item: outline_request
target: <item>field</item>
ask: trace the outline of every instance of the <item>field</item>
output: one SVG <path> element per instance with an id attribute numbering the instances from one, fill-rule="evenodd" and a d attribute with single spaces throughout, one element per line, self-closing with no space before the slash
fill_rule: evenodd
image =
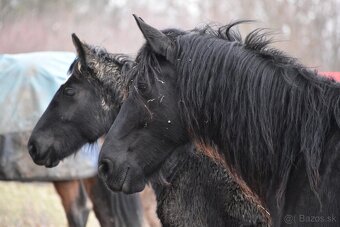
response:
<path id="1" fill-rule="evenodd" d="M 6 182 L 2 181 L 0 184 L 0 227 L 58 227 L 67 226 L 66 218 L 59 197 L 55 191 L 53 185 L 50 183 L 28 183 Z M 99 227 L 99 224 L 95 217 L 93 212 L 91 211 L 87 227 Z"/>

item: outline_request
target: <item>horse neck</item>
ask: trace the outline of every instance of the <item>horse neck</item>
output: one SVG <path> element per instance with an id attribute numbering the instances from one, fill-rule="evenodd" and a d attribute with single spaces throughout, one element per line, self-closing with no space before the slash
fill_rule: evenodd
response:
<path id="1" fill-rule="evenodd" d="M 158 202 L 161 202 L 163 199 L 166 188 L 170 186 L 174 179 L 180 176 L 180 172 L 185 164 L 185 162 L 190 161 L 190 157 L 193 152 L 193 148 L 192 144 L 186 144 L 180 146 L 174 151 L 170 155 L 164 162 L 158 171 L 151 176 L 149 180 L 155 192 Z"/>
<path id="2" fill-rule="evenodd" d="M 240 185 L 241 181 L 236 181 L 223 166 L 213 161 L 209 158 L 197 152 L 192 144 L 188 144 L 180 147 L 170 155 L 161 168 L 165 173 L 164 177 L 169 181 L 168 185 L 162 184 L 155 180 L 151 180 L 152 186 L 156 194 L 157 204 L 157 212 L 160 219 L 163 224 L 169 221 L 174 224 L 174 220 L 181 223 L 186 222 L 180 226 L 187 226 L 188 219 L 184 217 L 186 212 L 190 214 L 193 212 L 199 217 L 204 219 L 214 217 L 215 220 L 224 221 L 228 220 L 227 222 L 234 219 L 238 221 L 247 223 L 251 220 L 255 223 L 261 220 L 264 223 L 270 223 L 270 218 L 266 210 L 253 192 L 244 187 L 244 185 Z M 189 206 L 195 200 L 196 207 Z M 210 192 L 213 195 L 207 196 Z M 193 196 L 188 198 L 188 194 Z M 222 212 L 213 212 L 217 210 Z"/>
<path id="3" fill-rule="evenodd" d="M 335 110 L 340 114 L 339 98 L 339 88 L 330 82 L 324 81 L 312 75 L 308 76 L 306 70 L 289 69 L 289 71 L 284 73 L 296 75 L 287 82 L 284 75 L 276 75 L 276 71 L 270 68 L 268 75 L 268 80 L 271 84 L 273 89 L 278 89 L 278 93 L 269 97 L 271 90 L 255 86 L 248 89 L 251 84 L 247 80 L 251 81 L 247 72 L 243 72 L 244 81 L 239 82 L 240 78 L 233 76 L 233 72 L 224 72 L 231 77 L 228 82 L 223 83 L 224 77 L 210 71 L 202 74 L 190 74 L 190 69 L 186 69 L 185 66 L 176 66 L 181 75 L 178 76 L 178 84 L 181 102 L 178 103 L 184 127 L 188 129 L 192 141 L 200 141 L 206 146 L 218 147 L 216 156 L 226 160 L 228 165 L 233 166 L 248 185 L 263 198 L 268 188 L 282 190 L 287 182 L 292 165 L 303 148 L 306 156 L 319 155 L 322 150 L 316 148 L 322 147 L 329 123 L 328 118 Z M 257 75 L 253 75 L 258 82 L 267 78 L 261 78 Z M 308 174 L 312 176 L 310 168 L 316 164 L 307 163 L 310 172 Z M 302 83 L 301 89 L 293 89 Z M 190 67 L 196 66 L 194 61 Z M 319 138 L 313 141 L 314 136 Z M 321 101 L 324 96 L 325 102 Z M 333 110 L 333 106 L 338 106 Z"/>
<path id="4" fill-rule="evenodd" d="M 264 58 L 259 58 L 256 54 L 243 56 L 241 52 L 234 52 L 229 48 L 228 56 L 221 58 L 223 45 L 211 47 L 207 53 L 200 53 L 199 47 L 195 53 L 192 49 L 182 51 L 175 65 L 178 76 L 177 86 L 180 94 L 179 108 L 184 126 L 188 131 L 192 141 L 200 141 L 204 146 L 217 148 L 216 156 L 226 160 L 227 165 L 235 169 L 248 185 L 255 192 L 263 199 L 271 198 L 272 200 L 283 199 L 286 188 L 290 178 L 290 174 L 296 163 L 301 159 L 306 163 L 305 169 L 298 165 L 299 170 L 306 172 L 311 186 L 316 185 L 318 161 L 324 150 L 325 139 L 328 135 L 329 121 L 330 117 L 340 118 L 340 111 L 339 86 L 329 81 L 318 78 L 315 74 L 284 57 L 276 56 L 272 63 Z M 209 45 L 200 41 L 202 48 Z M 282 61 L 284 66 L 275 63 Z M 340 119 L 336 119 L 338 126 Z"/>

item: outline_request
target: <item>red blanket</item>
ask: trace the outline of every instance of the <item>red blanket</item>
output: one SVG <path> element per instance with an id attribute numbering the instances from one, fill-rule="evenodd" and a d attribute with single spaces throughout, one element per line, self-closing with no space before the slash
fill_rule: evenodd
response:
<path id="1" fill-rule="evenodd" d="M 321 75 L 334 78 L 336 81 L 340 82 L 340 72 L 320 72 Z"/>

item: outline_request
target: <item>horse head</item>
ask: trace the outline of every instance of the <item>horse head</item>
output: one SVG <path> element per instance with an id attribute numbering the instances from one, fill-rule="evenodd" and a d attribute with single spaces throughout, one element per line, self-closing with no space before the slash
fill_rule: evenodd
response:
<path id="1" fill-rule="evenodd" d="M 121 72 L 129 68 L 132 63 L 126 55 L 115 55 L 107 53 L 104 49 L 91 46 L 81 42 L 74 33 L 72 39 L 78 56 L 71 65 L 69 71 L 70 77 L 58 90 L 46 110 L 41 117 L 33 130 L 28 143 L 28 149 L 31 156 L 36 164 L 51 167 L 55 166 L 64 158 L 77 151 L 80 147 L 86 143 L 93 143 L 108 130 L 120 107 L 123 95 L 122 87 L 124 82 L 124 78 Z"/>

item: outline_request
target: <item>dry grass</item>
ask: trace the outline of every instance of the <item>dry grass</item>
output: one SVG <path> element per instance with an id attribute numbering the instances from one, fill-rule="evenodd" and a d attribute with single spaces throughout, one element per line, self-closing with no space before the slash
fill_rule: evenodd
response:
<path id="1" fill-rule="evenodd" d="M 6 182 L 2 181 L 0 184 L 0 227 L 58 227 L 67 226 L 66 218 L 61 204 L 60 199 L 54 189 L 53 185 L 49 183 L 28 183 Z M 95 218 L 93 212 L 91 212 L 87 226 L 91 227 L 95 227 L 99 226 L 98 222 Z"/>

